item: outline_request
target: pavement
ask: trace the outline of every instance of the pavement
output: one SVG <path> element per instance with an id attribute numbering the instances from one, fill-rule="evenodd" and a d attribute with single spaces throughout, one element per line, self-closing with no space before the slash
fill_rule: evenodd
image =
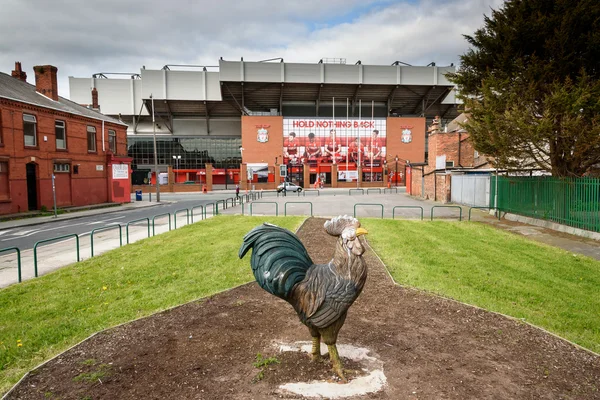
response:
<path id="1" fill-rule="evenodd" d="M 146 207 L 151 207 L 166 203 L 165 201 L 157 202 L 141 201 L 135 202 L 120 204 L 113 203 L 72 208 L 67 212 L 61 214 L 48 216 L 33 216 L 36 214 L 25 213 L 2 216 L 2 219 L 8 219 L 0 222 L 0 230 L 51 223 L 58 221 L 74 219 L 93 215 L 97 215 L 117 212 L 121 212 L 125 210 Z"/>
<path id="2" fill-rule="evenodd" d="M 289 193 L 285 197 L 274 192 L 264 192 L 263 197 L 249 204 L 245 203 L 243 212 L 240 205 L 221 210 L 221 214 L 272 215 L 311 215 L 329 217 L 345 214 L 361 217 L 410 219 L 421 220 L 421 214 L 425 220 L 430 220 L 433 209 L 434 219 L 458 219 L 460 207 L 463 220 L 469 219 L 469 206 L 439 207 L 441 204 L 408 196 L 404 193 L 385 194 L 374 191 L 363 195 L 359 193 L 350 195 L 347 190 L 324 189 L 319 192 Z M 580 254 L 600 260 L 600 241 L 557 231 L 542 227 L 505 219 L 499 220 L 485 210 L 472 209 L 471 220 L 492 225 L 496 227 L 575 254 Z M 0 230 L 43 224 L 93 215 L 101 215 L 146 207 L 151 207 L 184 199 L 189 199 L 191 195 L 179 193 L 160 202 L 138 201 L 120 205 L 104 205 L 57 215 L 16 219 L 0 222 Z M 52 246 L 41 246 L 38 250 L 39 259 L 43 261 L 40 265 L 40 275 L 76 261 L 74 254 L 74 243 L 69 239 Z M 0 256 L 0 288 L 17 282 L 16 254 L 8 252 Z M 99 233 L 94 240 L 94 255 L 119 247 L 119 243 L 113 232 L 108 231 Z M 23 281 L 34 276 L 33 250 L 24 250 L 21 255 L 23 267 Z M 147 237 L 146 226 L 131 226 L 130 243 Z M 87 258 L 90 253 L 89 235 L 85 235 L 80 239 L 81 259 Z M 169 231 L 169 222 L 165 216 L 156 219 L 156 234 Z M 222 196 L 225 192 L 218 192 L 213 194 Z M 211 195 L 204 195 L 203 199 L 209 199 Z"/>

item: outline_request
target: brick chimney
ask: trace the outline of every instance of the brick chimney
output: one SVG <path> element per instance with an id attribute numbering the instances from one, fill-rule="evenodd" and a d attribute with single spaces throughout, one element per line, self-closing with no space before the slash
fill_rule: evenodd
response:
<path id="1" fill-rule="evenodd" d="M 36 91 L 56 101 L 58 100 L 57 79 L 57 67 L 49 65 L 45 65 L 43 66 L 34 66 L 35 79 L 36 83 Z"/>
<path id="2" fill-rule="evenodd" d="M 98 92 L 96 88 L 93 88 L 91 93 L 92 97 L 92 108 L 96 110 L 99 109 L 98 98 Z"/>
<path id="3" fill-rule="evenodd" d="M 15 62 L 15 70 L 12 71 L 11 75 L 16 78 L 24 82 L 26 82 L 27 76 L 25 72 L 23 71 L 22 70 L 21 66 L 21 62 Z"/>

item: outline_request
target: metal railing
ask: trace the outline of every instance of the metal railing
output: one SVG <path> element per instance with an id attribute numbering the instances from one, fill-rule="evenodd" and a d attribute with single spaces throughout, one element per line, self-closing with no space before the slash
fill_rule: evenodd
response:
<path id="1" fill-rule="evenodd" d="M 431 221 L 433 221 L 434 211 L 434 209 L 439 208 L 458 208 L 459 210 L 459 221 L 463 220 L 462 219 L 462 207 L 458 206 L 432 206 L 431 211 Z"/>
<path id="2" fill-rule="evenodd" d="M 34 244 L 33 250 L 34 258 L 34 277 L 38 277 L 37 251 L 38 244 L 50 242 L 62 239 L 70 238 L 75 237 L 76 241 L 77 258 L 77 262 L 81 261 L 80 260 L 80 255 L 79 236 L 76 234 L 70 234 L 64 235 L 58 237 L 46 239 L 38 241 Z"/>
<path id="3" fill-rule="evenodd" d="M 213 216 L 219 214 L 219 203 L 222 203 L 223 205 L 223 209 L 226 209 L 226 204 L 225 200 L 216 200 L 215 203 Z"/>
<path id="4" fill-rule="evenodd" d="M 258 204 L 275 204 L 276 208 L 276 216 L 278 216 L 278 203 L 276 202 L 254 202 L 250 203 L 250 216 L 253 216 L 253 205 Z"/>
<path id="5" fill-rule="evenodd" d="M 361 191 L 361 192 L 364 196 L 364 189 L 360 188 L 356 188 L 352 189 L 349 189 L 348 195 L 352 195 L 352 191 Z"/>
<path id="6" fill-rule="evenodd" d="M 75 238 L 76 244 L 77 262 L 81 261 L 80 252 L 80 242 L 81 234 L 69 234 L 38 241 L 34 244 L 33 250 L 34 272 L 34 276 L 38 278 L 38 259 L 37 254 L 38 246 L 44 243 L 52 242 L 63 239 Z M 119 228 L 119 247 L 123 247 L 123 240 L 122 231 L 123 225 L 116 223 L 93 229 L 90 233 L 90 251 L 91 257 L 95 257 L 94 246 L 94 235 L 98 232 Z M 186 212 L 186 221 L 189 225 L 190 219 L 193 224 L 194 210 L 201 209 L 200 215 L 202 220 L 206 218 L 206 205 L 198 205 L 190 209 L 186 208 L 178 210 L 173 213 L 174 228 L 177 229 L 177 215 L 182 212 Z M 147 238 L 151 237 L 150 224 L 150 218 L 146 217 L 130 221 L 125 224 L 126 232 L 126 244 L 130 244 L 130 226 L 137 223 L 145 221 L 147 228 Z M 17 252 L 17 262 L 18 282 L 22 282 L 22 265 L 21 250 L 17 247 L 9 247 L 0 250 L 0 254 L 12 251 Z M 156 235 L 156 219 L 161 217 L 168 216 L 168 221 L 169 231 L 171 231 L 171 213 L 162 213 L 152 217 L 152 236 Z M 218 200 L 225 204 L 230 201 L 234 206 L 236 201 L 233 197 L 225 200 Z M 213 215 L 217 214 L 214 202 L 206 204 L 213 206 Z M 243 207 L 243 201 L 240 197 L 239 202 Z M 312 214 L 312 203 L 311 205 L 311 216 Z M 275 213 L 278 214 L 277 208 Z M 261 195 L 256 195 L 257 198 Z"/>
<path id="7" fill-rule="evenodd" d="M 485 209 L 489 210 L 494 208 L 490 207 L 478 206 L 472 206 L 474 207 L 470 207 L 468 213 L 468 221 L 472 220 L 471 219 L 471 211 L 474 209 Z"/>
<path id="8" fill-rule="evenodd" d="M 168 216 L 168 221 L 169 231 L 171 231 L 171 213 L 167 213 L 164 213 L 156 215 L 152 218 L 152 235 L 155 236 L 155 219 L 159 217 Z"/>
<path id="9" fill-rule="evenodd" d="M 5 248 L 0 250 L 0 254 L 8 251 L 15 250 L 17 253 L 18 276 L 18 282 L 22 282 L 22 275 L 21 256 L 20 249 L 16 247 L 8 247 L 10 248 Z"/>
<path id="10" fill-rule="evenodd" d="M 194 223 L 194 210 L 198 208 L 202 209 L 201 210 L 200 217 L 201 215 L 201 220 L 204 220 L 206 215 L 204 206 L 203 205 L 199 205 L 191 208 L 191 222 Z"/>
<path id="11" fill-rule="evenodd" d="M 190 224 L 189 209 L 185 208 L 187 209 L 182 209 L 178 210 L 173 213 L 174 225 L 174 229 L 177 229 L 177 213 L 184 211 L 186 212 L 186 224 Z"/>
<path id="12" fill-rule="evenodd" d="M 129 227 L 131 224 L 143 221 L 147 221 L 148 239 L 150 236 L 150 219 L 148 218 L 141 218 L 131 221 L 127 222 L 126 227 L 126 243 L 129 244 Z"/>
<path id="13" fill-rule="evenodd" d="M 367 196 L 371 190 L 375 191 L 376 189 L 380 195 L 381 193 L 381 188 L 367 188 Z"/>
<path id="14" fill-rule="evenodd" d="M 600 178 L 585 177 L 569 178 L 562 178 L 549 176 L 529 177 L 506 177 L 500 176 L 496 185 L 496 177 L 492 176 L 490 183 L 490 205 L 495 205 L 497 185 L 497 209 L 502 212 L 511 213 L 554 222 L 591 231 L 600 232 Z"/>
<path id="15" fill-rule="evenodd" d="M 423 207 L 419 206 L 394 206 L 392 210 L 392 219 L 395 219 L 395 211 L 397 208 L 404 209 L 420 209 L 420 213 L 421 219 L 422 221 L 424 218 L 424 211 Z"/>
<path id="16" fill-rule="evenodd" d="M 312 218 L 313 214 L 313 203 L 311 202 L 302 202 L 298 201 L 296 202 L 286 202 L 284 205 L 284 216 L 287 216 L 287 208 L 288 204 L 309 204 L 310 206 L 310 215 Z"/>
<path id="17" fill-rule="evenodd" d="M 384 212 L 384 208 L 383 204 L 375 203 L 356 203 L 354 206 L 354 218 L 356 218 L 356 207 L 359 206 L 377 206 L 381 207 L 381 218 L 383 218 Z"/>
<path id="18" fill-rule="evenodd" d="M 94 257 L 94 233 L 96 232 L 108 230 L 118 227 L 119 229 L 119 238 L 120 246 L 118 247 L 122 247 L 123 243 L 122 242 L 122 226 L 119 224 L 110 224 L 103 227 L 93 229 L 90 234 L 91 258 L 92 257 Z"/>

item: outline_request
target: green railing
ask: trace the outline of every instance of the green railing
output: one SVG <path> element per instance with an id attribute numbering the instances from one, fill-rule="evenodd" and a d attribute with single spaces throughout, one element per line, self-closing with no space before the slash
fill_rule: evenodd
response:
<path id="1" fill-rule="evenodd" d="M 129 226 L 132 224 L 143 221 L 147 221 L 148 239 L 150 236 L 150 219 L 148 218 L 141 218 L 131 221 L 127 222 L 126 227 L 126 243 L 129 244 Z"/>
<path id="2" fill-rule="evenodd" d="M 349 190 L 348 194 L 351 195 L 352 193 L 352 191 L 361 191 L 361 194 L 365 195 L 364 194 L 364 189 L 360 188 L 356 188 L 354 189 L 349 189 Z"/>
<path id="3" fill-rule="evenodd" d="M 34 277 L 38 277 L 37 253 L 37 248 L 39 244 L 68 238 L 75 237 L 76 241 L 77 261 L 78 263 L 80 260 L 80 255 L 79 236 L 76 234 L 70 234 L 57 237 L 41 240 L 35 243 L 33 248 L 34 260 Z"/>
<path id="4" fill-rule="evenodd" d="M 312 218 L 313 214 L 313 203 L 311 202 L 303 202 L 297 201 L 299 202 L 286 202 L 284 205 L 284 216 L 287 216 L 287 205 L 290 204 L 309 204 L 310 206 L 310 215 Z"/>
<path id="5" fill-rule="evenodd" d="M 542 219 L 591 231 L 600 232 L 600 178 L 584 177 L 580 178 L 536 177 L 504 177 L 500 176 L 497 183 L 498 193 L 498 201 L 497 208 L 502 212 L 513 213 L 538 219 Z M 496 177 L 492 177 L 490 187 L 490 206 L 495 206 L 496 184 Z"/>
<path id="6" fill-rule="evenodd" d="M 171 213 L 164 213 L 156 215 L 152 218 L 152 235 L 155 236 L 155 219 L 159 217 L 168 216 L 168 219 L 169 231 L 171 231 Z"/>
<path id="7" fill-rule="evenodd" d="M 459 209 L 459 221 L 463 220 L 462 219 L 462 208 L 459 206 L 432 206 L 430 214 L 431 214 L 431 221 L 433 221 L 434 213 L 434 209 L 439 208 L 448 208 Z"/>
<path id="8" fill-rule="evenodd" d="M 211 203 L 206 203 L 204 206 L 204 219 L 208 218 L 207 217 L 207 211 L 209 204 L 212 208 L 212 210 L 213 216 L 217 215 L 216 212 L 215 207 L 215 203 Z"/>
<path id="9" fill-rule="evenodd" d="M 214 211 L 213 215 L 218 215 L 219 213 L 219 203 L 222 203 L 223 205 L 223 209 L 227 208 L 226 207 L 226 205 L 225 200 L 219 200 L 215 201 Z"/>
<path id="10" fill-rule="evenodd" d="M 185 208 L 187 209 L 182 209 L 178 210 L 173 213 L 174 223 L 174 229 L 177 229 L 177 213 L 184 211 L 186 212 L 186 224 L 190 224 L 189 209 Z"/>
<path id="11" fill-rule="evenodd" d="M 367 195 L 368 195 L 370 191 L 374 191 L 377 190 L 380 195 L 381 193 L 381 189 L 379 188 L 367 188 Z"/>
<path id="12" fill-rule="evenodd" d="M 383 218 L 384 211 L 384 207 L 383 204 L 375 203 L 356 203 L 354 206 L 354 218 L 356 218 L 356 207 L 359 206 L 376 206 L 381 207 L 381 218 Z"/>
<path id="13" fill-rule="evenodd" d="M 276 216 L 278 216 L 278 203 L 276 202 L 252 202 L 254 203 L 250 203 L 250 216 L 254 215 L 253 214 L 253 205 L 258 204 L 275 204 L 276 208 Z"/>
<path id="14" fill-rule="evenodd" d="M 0 250 L 0 254 L 9 251 L 14 250 L 17 252 L 17 256 L 18 276 L 18 282 L 22 282 L 22 273 L 21 258 L 20 249 L 16 247 L 12 247 L 8 248 L 5 248 Z"/>
<path id="15" fill-rule="evenodd" d="M 424 218 L 424 211 L 423 207 L 419 206 L 394 206 L 393 209 L 392 214 L 392 218 L 395 219 L 395 211 L 397 208 L 404 209 L 420 209 L 420 213 L 421 219 L 422 221 Z"/>
<path id="16" fill-rule="evenodd" d="M 396 194 L 398 193 L 398 188 L 396 187 L 391 187 L 389 188 L 384 188 L 383 191 L 384 194 L 389 190 L 391 194 L 394 189 Z"/>
<path id="17" fill-rule="evenodd" d="M 205 210 L 203 205 L 199 205 L 191 208 L 191 222 L 194 223 L 194 210 L 198 208 L 202 209 L 201 210 L 200 217 L 201 215 L 201 220 L 203 220 L 205 216 Z"/>
<path id="18" fill-rule="evenodd" d="M 473 209 L 479 209 L 483 210 L 485 209 L 489 210 L 493 208 L 489 207 L 479 206 L 469 207 L 468 217 L 468 221 L 472 220 L 471 219 L 471 213 Z"/>
<path id="19" fill-rule="evenodd" d="M 120 246 L 121 248 L 123 244 L 122 241 L 122 226 L 119 224 L 110 224 L 103 227 L 93 229 L 90 234 L 91 253 L 91 257 L 94 257 L 94 233 L 96 232 L 113 229 L 118 227 L 119 229 L 119 236 Z"/>
<path id="20" fill-rule="evenodd" d="M 298 196 L 300 196 L 300 193 L 304 194 L 303 195 L 303 197 L 306 197 L 306 193 L 316 193 L 318 198 L 319 196 L 320 198 L 320 190 L 318 189 L 304 189 L 301 191 L 303 192 L 298 192 Z"/>

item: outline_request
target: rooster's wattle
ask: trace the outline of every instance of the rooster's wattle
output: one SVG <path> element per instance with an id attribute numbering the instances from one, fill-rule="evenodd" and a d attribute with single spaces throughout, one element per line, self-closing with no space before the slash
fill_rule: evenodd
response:
<path id="1" fill-rule="evenodd" d="M 308 328 L 312 337 L 312 352 L 313 360 L 320 360 L 320 344 L 321 338 L 328 347 L 330 357 L 334 370 L 342 380 L 346 381 L 336 345 L 338 333 L 345 320 L 347 311 L 362 291 L 367 275 L 367 268 L 362 256 L 366 248 L 359 237 L 367 233 L 358 220 L 348 216 L 340 216 L 327 221 L 324 225 L 325 230 L 331 235 L 339 237 L 332 260 L 326 264 L 314 264 L 305 248 L 296 235 L 282 228 L 266 223 L 251 230 L 244 238 L 239 254 L 240 259 L 252 248 L 251 265 L 255 277 L 259 285 L 270 293 L 287 301 L 294 307 L 300 319 Z"/>

